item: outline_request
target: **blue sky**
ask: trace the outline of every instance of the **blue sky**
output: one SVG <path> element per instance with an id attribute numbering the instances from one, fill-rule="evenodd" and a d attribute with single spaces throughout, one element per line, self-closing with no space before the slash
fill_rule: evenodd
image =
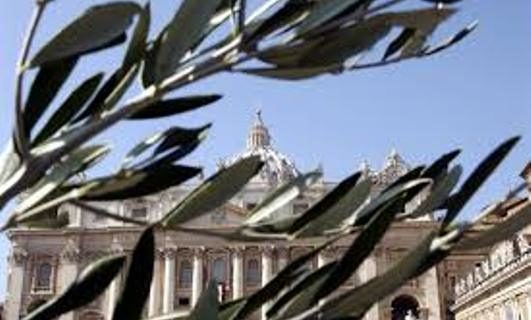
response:
<path id="1" fill-rule="evenodd" d="M 220 93 L 225 97 L 214 105 L 189 115 L 153 122 L 124 124 L 100 138 L 112 141 L 119 156 L 134 142 L 169 125 L 196 126 L 209 122 L 214 124 L 207 141 L 185 163 L 203 165 L 211 174 L 217 161 L 241 150 L 256 109 L 260 108 L 273 136 L 275 146 L 293 159 L 302 171 L 313 169 L 320 163 L 324 167 L 326 179 L 335 181 L 357 169 L 364 158 L 376 169 L 380 168 L 391 149 L 395 148 L 411 164 L 428 162 L 444 152 L 459 147 L 464 151 L 458 160 L 468 172 L 499 142 L 515 134 L 523 135 L 524 139 L 469 206 L 465 208 L 467 216 L 473 214 L 487 203 L 502 196 L 519 181 L 518 174 L 531 156 L 531 54 L 530 28 L 531 2 L 523 0 L 506 1 L 472 0 L 461 3 L 462 10 L 440 31 L 451 32 L 476 19 L 480 20 L 480 26 L 473 35 L 455 47 L 434 57 L 383 68 L 349 73 L 338 76 L 326 76 L 302 82 L 280 82 L 232 74 L 217 76 L 193 86 L 181 93 Z M 0 103 L 4 109 L 3 123 L 0 127 L 0 142 L 5 143 L 11 131 L 14 68 L 25 25 L 31 14 L 32 1 L 3 1 L 0 13 L 0 35 L 2 50 L 0 62 L 0 86 L 4 94 L 0 95 Z M 85 6 L 102 1 L 77 1 L 55 0 L 44 15 L 45 26 L 38 31 L 37 44 L 41 44 L 62 25 L 81 12 Z M 79 76 L 88 76 L 119 60 L 118 52 L 115 50 L 84 61 L 76 71 Z M 158 27 L 172 15 L 175 2 L 170 0 L 153 0 L 152 4 Z M 5 292 L 7 241 L 2 237 L 0 245 L 0 296 Z M 104 168 L 113 169 L 114 163 L 109 161 Z M 5 209 L 2 218 L 9 214 Z"/>

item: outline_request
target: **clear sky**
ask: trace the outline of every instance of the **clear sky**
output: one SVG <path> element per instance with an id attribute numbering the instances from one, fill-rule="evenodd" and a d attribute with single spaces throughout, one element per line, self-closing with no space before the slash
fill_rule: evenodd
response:
<path id="1" fill-rule="evenodd" d="M 214 77 L 189 89 L 185 93 L 219 93 L 225 95 L 221 101 L 198 112 L 161 121 L 122 125 L 102 138 L 112 141 L 119 155 L 141 138 L 171 125 L 196 126 L 209 122 L 215 123 L 207 140 L 185 163 L 203 165 L 211 174 L 217 161 L 241 150 L 256 109 L 260 108 L 273 136 L 275 146 L 293 159 L 301 171 L 313 169 L 320 163 L 324 167 L 326 179 L 336 181 L 359 167 L 360 162 L 365 159 L 376 169 L 380 168 L 391 149 L 395 148 L 411 164 L 428 162 L 442 153 L 460 146 L 464 151 L 458 161 L 463 164 L 467 173 L 499 142 L 515 134 L 523 135 L 524 139 L 469 206 L 465 208 L 467 215 L 472 215 L 489 202 L 502 196 L 519 181 L 517 176 L 527 161 L 531 160 L 531 2 L 524 0 L 503 1 L 487 0 L 466 0 L 459 6 L 463 9 L 442 31 L 455 31 L 472 20 L 479 19 L 481 24 L 474 34 L 458 45 L 432 58 L 404 63 L 395 66 L 349 73 L 338 76 L 326 76 L 302 82 L 281 82 L 231 74 Z M 0 8 L 0 39 L 1 43 L 0 76 L 0 104 L 4 109 L 0 133 L 0 142 L 5 143 L 11 131 L 14 68 L 24 28 L 31 14 L 32 0 L 22 1 L 2 1 Z M 38 31 L 37 44 L 41 44 L 62 25 L 80 13 L 85 6 L 102 1 L 77 1 L 55 0 L 48 8 L 44 17 L 45 26 Z M 77 74 L 90 75 L 115 63 L 118 55 L 115 49 L 107 59 L 105 53 L 93 59 L 85 59 Z M 152 0 L 157 28 L 172 15 L 175 5 L 173 0 Z M 5 260 L 8 250 L 8 243 L 3 236 L 0 243 L 0 296 L 4 295 L 6 275 Z M 107 163 L 106 169 L 114 168 L 114 163 Z M 4 209 L 2 220 L 9 213 Z"/>

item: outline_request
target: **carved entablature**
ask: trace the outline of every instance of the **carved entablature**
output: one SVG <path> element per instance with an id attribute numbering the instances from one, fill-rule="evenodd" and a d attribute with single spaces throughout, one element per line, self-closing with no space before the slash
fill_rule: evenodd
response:
<path id="1" fill-rule="evenodd" d="M 500 275 L 510 271 L 516 266 L 529 260 L 531 253 L 531 248 L 523 236 L 519 234 L 512 239 L 504 241 L 498 244 L 485 260 L 475 266 L 475 268 L 456 283 L 454 290 L 458 298 L 470 292 L 488 282 L 491 278 L 495 278 Z"/>
<path id="2" fill-rule="evenodd" d="M 77 263 L 81 261 L 81 250 L 79 246 L 79 244 L 77 240 L 73 238 L 68 238 L 60 254 L 61 261 L 69 263 Z"/>

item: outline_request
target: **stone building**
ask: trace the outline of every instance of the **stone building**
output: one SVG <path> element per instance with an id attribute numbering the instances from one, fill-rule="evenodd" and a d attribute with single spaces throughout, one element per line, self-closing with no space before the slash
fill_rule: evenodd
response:
<path id="1" fill-rule="evenodd" d="M 227 242 L 208 236 L 169 231 L 156 233 L 157 251 L 154 281 L 145 312 L 147 316 L 158 316 L 177 310 L 186 310 L 195 304 L 207 281 L 214 278 L 220 285 L 222 300 L 241 297 L 256 291 L 291 260 L 319 244 L 322 239 L 304 239 L 291 242 L 271 241 L 264 243 Z M 37 306 L 62 291 L 85 265 L 98 258 L 113 253 L 128 252 L 134 247 L 140 228 L 92 214 L 76 208 L 66 206 L 61 208 L 70 218 L 70 226 L 57 230 L 31 229 L 15 229 L 8 232 L 11 246 L 5 315 L 5 319 L 18 319 Z M 408 313 L 419 319 L 434 320 L 446 320 L 458 275 L 482 260 L 484 256 L 481 252 L 457 252 L 448 259 L 419 278 L 409 282 L 392 295 L 374 306 L 366 316 L 367 320 L 401 319 Z M 229 164 L 245 156 L 259 154 L 265 162 L 263 170 L 228 204 L 187 224 L 191 228 L 223 229 L 237 226 L 251 209 L 269 192 L 281 183 L 299 175 L 299 170 L 289 158 L 275 149 L 268 129 L 258 113 L 249 133 L 245 150 L 224 163 Z M 347 289 L 382 273 L 437 225 L 430 216 L 419 219 L 395 223 L 373 253 L 341 290 Z M 161 216 L 202 181 L 197 180 L 158 194 L 138 199 L 101 204 L 108 210 L 138 219 L 154 220 Z M 123 277 L 117 277 L 103 296 L 84 308 L 60 317 L 65 320 L 104 320 L 111 314 Z M 380 170 L 372 170 L 365 162 L 360 169 L 373 181 L 373 192 L 377 192 L 408 171 L 410 167 L 397 152 L 391 152 Z M 277 215 L 289 215 L 302 212 L 336 185 L 323 179 L 290 204 L 278 211 Z M 309 266 L 315 268 L 340 255 L 350 245 L 351 239 L 345 238 L 319 255 Z M 254 318 L 262 317 L 259 311 Z"/>
<path id="2" fill-rule="evenodd" d="M 484 260 L 476 264 L 472 270 L 460 277 L 455 286 L 455 303 L 452 307 L 456 320 L 531 320 L 531 231 L 528 227 L 511 239 L 495 245 Z M 506 201 L 500 210 L 493 215 L 490 222 L 495 223 L 512 215 L 517 209 L 529 204 L 529 200 L 524 198 L 513 198 Z M 522 172 L 522 176 L 527 182 L 528 188 L 531 192 L 531 161 Z"/>

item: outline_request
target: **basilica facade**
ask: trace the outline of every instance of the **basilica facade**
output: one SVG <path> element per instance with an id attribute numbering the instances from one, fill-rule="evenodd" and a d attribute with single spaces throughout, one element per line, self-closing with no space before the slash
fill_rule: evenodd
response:
<path id="1" fill-rule="evenodd" d="M 154 317 L 193 307 L 208 281 L 214 279 L 219 284 L 220 300 L 229 300 L 253 293 L 266 283 L 291 260 L 320 244 L 323 239 L 302 239 L 293 241 L 243 242 L 231 242 L 208 236 L 171 231 L 156 233 L 157 250 L 154 279 L 145 312 L 146 317 Z M 87 264 L 106 255 L 131 251 L 141 231 L 138 227 L 90 213 L 75 207 L 61 207 L 70 218 L 68 227 L 56 230 L 32 229 L 15 229 L 8 232 L 11 248 L 8 260 L 8 286 L 4 314 L 6 319 L 20 319 L 33 308 L 64 290 Z M 409 282 L 392 295 L 375 305 L 365 317 L 369 320 L 403 319 L 406 314 L 417 319 L 434 320 L 449 320 L 452 316 L 451 305 L 457 295 L 462 297 L 462 292 L 455 292 L 459 277 L 485 259 L 486 252 L 457 252 L 442 263 L 418 278 Z M 187 224 L 189 228 L 224 229 L 238 226 L 266 194 L 282 183 L 299 175 L 300 171 L 291 159 L 273 147 L 270 132 L 258 113 L 247 138 L 246 148 L 240 153 L 219 164 L 227 165 L 249 155 L 260 155 L 265 162 L 264 168 L 238 195 L 225 205 Z M 426 218 L 395 223 L 373 253 L 341 290 L 346 290 L 384 272 L 437 225 L 430 216 Z M 199 179 L 155 195 L 120 202 L 98 203 L 108 210 L 137 219 L 156 220 L 200 183 Z M 124 275 L 114 280 L 104 295 L 84 308 L 63 316 L 62 320 L 104 320 L 111 315 Z M 375 193 L 391 183 L 411 168 L 397 152 L 393 150 L 385 160 L 381 169 L 374 170 L 366 163 L 360 165 L 364 175 L 372 180 Z M 321 179 L 302 195 L 276 213 L 286 215 L 302 213 L 337 184 Z M 319 254 L 309 267 L 316 268 L 341 255 L 350 245 L 351 239 L 345 238 Z M 257 319 L 263 318 L 263 311 L 253 315 Z"/>

